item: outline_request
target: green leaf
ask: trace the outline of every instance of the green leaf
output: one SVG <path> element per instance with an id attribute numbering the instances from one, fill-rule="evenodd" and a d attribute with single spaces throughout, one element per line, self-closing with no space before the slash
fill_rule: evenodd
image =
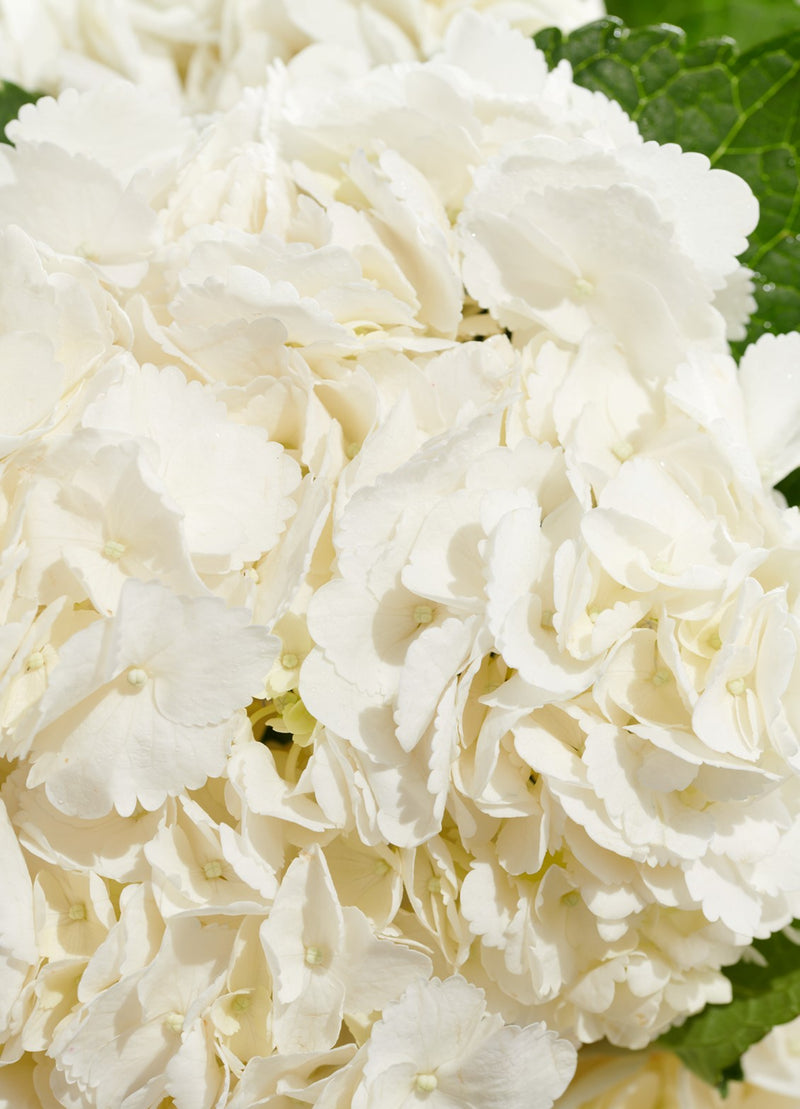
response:
<path id="1" fill-rule="evenodd" d="M 646 139 L 678 143 L 686 150 L 704 152 L 715 166 L 735 172 L 747 180 L 761 204 L 761 219 L 742 260 L 755 270 L 757 308 L 748 330 L 747 341 L 752 342 L 767 330 L 777 334 L 797 328 L 800 317 L 800 176 L 800 31 L 789 33 L 742 54 L 731 40 L 712 40 L 691 48 L 680 29 L 664 26 L 629 30 L 615 17 L 589 24 L 568 36 L 549 28 L 535 37 L 552 66 L 564 58 L 572 63 L 576 82 L 617 100 L 633 118 Z"/>
<path id="2" fill-rule="evenodd" d="M 8 81 L 0 81 L 0 142 L 10 142 L 5 135 L 5 126 L 17 117 L 20 109 L 24 104 L 34 102 L 43 94 L 39 92 L 30 92 Z"/>
<path id="3" fill-rule="evenodd" d="M 793 0 L 669 0 L 607 0 L 606 8 L 609 14 L 618 16 L 630 27 L 666 23 L 679 26 L 686 32 L 688 41 L 694 43 L 706 38 L 729 36 L 739 44 L 740 49 L 747 49 L 769 38 L 800 28 L 800 6 Z"/>
<path id="4" fill-rule="evenodd" d="M 655 1045 L 675 1052 L 690 1069 L 711 1084 L 725 1092 L 729 1081 L 741 1078 L 740 1057 L 748 1047 L 762 1039 L 774 1026 L 786 1023 L 800 1014 L 800 939 L 794 931 L 785 930 L 753 945 L 757 952 L 756 961 L 744 961 L 723 970 L 732 983 L 733 1000 L 725 1005 L 710 1005 L 679 1027 L 671 1029 L 657 1040 Z"/>

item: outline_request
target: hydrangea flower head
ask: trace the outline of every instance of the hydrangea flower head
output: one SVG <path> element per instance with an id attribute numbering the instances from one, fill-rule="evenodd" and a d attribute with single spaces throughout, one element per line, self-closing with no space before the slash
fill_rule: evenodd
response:
<path id="1" fill-rule="evenodd" d="M 579 1047 L 599 1040 L 643 1050 L 667 1027 L 731 993 L 722 968 L 800 914 L 800 525 L 773 485 L 800 464 L 798 335 L 766 336 L 732 360 L 753 308 L 751 277 L 739 260 L 759 213 L 747 184 L 698 155 L 645 141 L 620 107 L 575 85 L 567 66 L 550 71 L 530 36 L 554 19 L 567 29 L 601 12 L 594 0 L 287 2 L 117 0 L 116 4 L 8 0 L 0 6 L 0 71 L 51 93 L 21 111 L 0 162 L 0 836 L 9 889 L 0 913 L 0 1101 L 80 1109 L 288 1109 L 549 1109 L 571 1084 Z M 780 1036 L 748 1062 L 776 1097 L 786 1093 L 792 1044 Z M 654 1055 L 629 1088 L 646 1095 L 656 1077 L 694 1094 L 674 1064 Z M 604 1104 L 587 1054 L 573 1089 Z"/>

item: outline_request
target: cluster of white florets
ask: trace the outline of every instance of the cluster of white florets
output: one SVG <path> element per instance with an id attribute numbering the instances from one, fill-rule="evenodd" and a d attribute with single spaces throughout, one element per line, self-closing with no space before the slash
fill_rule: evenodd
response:
<path id="1" fill-rule="evenodd" d="M 570 31 L 605 14 L 602 0 L 4 0 L 0 6 L 0 75 L 28 87 L 55 93 L 68 86 L 84 90 L 105 84 L 111 76 L 123 76 L 140 86 L 203 111 L 232 106 L 245 87 L 263 85 L 266 66 L 304 54 L 300 64 L 313 80 L 328 66 L 344 73 L 362 72 L 372 66 L 428 58 L 439 49 L 450 22 L 462 9 L 478 10 L 529 35 L 551 25 Z"/>
<path id="2" fill-rule="evenodd" d="M 318 1109 L 547 1108 L 571 1079 L 577 1045 L 602 1038 L 640 1048 L 677 1020 L 729 994 L 720 968 L 800 913 L 800 517 L 771 487 L 800 462 L 800 335 L 762 338 L 736 367 L 728 351 L 753 309 L 748 272 L 737 262 L 759 213 L 745 182 L 676 147 L 645 143 L 617 105 L 579 88 L 502 19 L 434 4 L 340 5 L 399 28 L 403 11 L 442 35 L 433 57 L 380 64 L 365 50 L 308 46 L 212 113 L 196 116 L 116 77 L 24 108 L 0 157 L 0 737 L 4 895 L 0 902 L 0 1089 L 33 1090 L 47 1109 L 317 1105 Z M 128 2 L 119 9 L 168 41 L 167 5 Z M 247 21 L 253 5 L 229 3 L 226 16 Z"/>

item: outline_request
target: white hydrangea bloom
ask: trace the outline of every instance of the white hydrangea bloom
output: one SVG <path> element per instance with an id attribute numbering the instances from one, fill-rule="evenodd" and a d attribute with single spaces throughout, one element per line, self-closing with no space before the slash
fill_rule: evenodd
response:
<path id="1" fill-rule="evenodd" d="M 646 354 L 661 348 L 677 353 L 690 342 L 718 343 L 723 322 L 713 307 L 713 291 L 723 285 L 759 216 L 750 188 L 733 174 L 709 169 L 705 158 L 651 143 L 608 152 L 598 146 L 544 139 L 514 146 L 505 159 L 490 163 L 475 176 L 475 187 L 465 203 L 460 223 L 466 290 L 504 325 L 523 331 L 538 323 L 569 342 L 577 342 L 593 324 L 611 331 L 629 355 L 643 362 Z M 704 219 L 702 234 L 695 226 L 705 208 L 717 218 Z M 693 202 L 690 209 L 683 198 L 689 188 Z"/>
<path id="2" fill-rule="evenodd" d="M 0 13 L 0 75 L 29 87 L 55 90 L 72 85 L 81 88 L 100 88 L 118 73 L 164 98 L 180 99 L 184 93 L 190 104 L 208 109 L 216 103 L 229 104 L 246 86 L 262 84 L 267 65 L 277 59 L 287 60 L 315 45 L 331 50 L 330 67 L 335 69 L 337 52 L 352 66 L 404 60 L 435 52 L 449 23 L 464 7 L 475 6 L 529 34 L 552 24 L 569 30 L 604 15 L 602 0 L 484 0 L 472 6 L 471 0 L 411 0 L 370 0 L 362 5 L 349 0 L 296 0 L 276 0 L 263 7 L 242 0 L 198 0 L 166 5 L 160 0 L 118 0 L 112 10 L 98 0 L 33 0 L 6 0 Z"/>
<path id="3" fill-rule="evenodd" d="M 81 155 L 99 164 L 112 173 L 123 188 L 135 181 L 137 190 L 148 199 L 175 169 L 178 161 L 193 136 L 193 129 L 189 120 L 181 116 L 176 107 L 167 105 L 133 85 L 120 80 L 110 82 L 84 95 L 69 87 L 56 99 L 45 97 L 21 109 L 18 119 L 10 123 L 8 135 L 16 148 L 54 145 L 71 155 Z"/>
<path id="4" fill-rule="evenodd" d="M 611 473 L 584 466 L 579 455 L 522 439 L 512 451 L 475 427 L 432 444 L 438 465 L 418 474 L 424 451 L 352 496 L 333 523 L 338 576 L 316 592 L 309 610 L 309 629 L 317 645 L 301 669 L 300 692 L 311 713 L 350 744 L 351 773 L 366 778 L 376 813 L 336 800 L 332 736 L 319 736 L 314 758 L 317 793 L 330 816 L 363 829 L 365 818 L 401 847 L 429 840 L 449 778 L 486 814 L 503 821 L 495 855 L 477 847 L 458 899 L 487 974 L 504 995 L 507 1014 L 521 1002 L 585 1040 L 602 1035 L 641 1045 L 682 1010 L 728 996 L 717 966 L 735 955 L 739 935 L 764 935 L 792 918 L 797 901 L 795 794 L 789 687 L 795 653 L 785 586 L 765 594 L 757 579 L 776 521 L 768 501 L 754 519 L 742 487 L 742 511 L 712 475 L 726 472 L 726 458 L 707 446 L 697 452 L 698 471 L 707 451 L 710 485 L 691 485 L 684 457 L 697 431 L 675 414 L 669 441 L 650 457 L 617 456 Z M 691 968 L 659 922 L 659 905 L 706 916 L 706 939 Z M 762 598 L 765 660 L 781 635 L 783 666 L 758 669 L 760 631 L 738 614 Z M 457 967 L 459 917 L 445 929 L 418 903 L 417 912 Z M 411 757 L 427 767 L 428 816 L 406 800 Z M 423 648 L 427 638 L 479 621 L 461 647 L 448 638 L 440 662 Z M 596 508 L 581 508 L 573 473 L 593 492 Z M 468 724 L 471 697 L 480 716 Z M 653 936 L 659 956 L 644 953 Z M 565 405 L 555 411 L 568 430 Z"/>
<path id="5" fill-rule="evenodd" d="M 87 597 L 101 614 L 115 611 L 125 581 L 129 578 L 156 580 L 184 595 L 205 593 L 188 553 L 183 514 L 174 504 L 148 462 L 146 443 L 133 439 L 112 443 L 90 430 L 74 434 L 52 450 L 26 500 L 24 532 L 29 551 L 19 577 L 20 594 L 41 600 L 67 595 L 79 601 Z M 65 496 L 64 483 L 70 484 Z"/>
<path id="6" fill-rule="evenodd" d="M 643 1049 L 669 1024 L 730 995 L 721 967 L 800 914 L 800 722 L 797 709 L 800 519 L 770 487 L 797 465 L 796 335 L 762 338 L 734 365 L 727 339 L 745 336 L 753 276 L 737 262 L 758 214 L 748 187 L 699 156 L 645 142 L 620 107 L 575 85 L 566 65 L 550 72 L 529 36 L 550 21 L 567 29 L 601 12 L 595 0 L 445 0 L 334 2 L 0 0 L 0 71 L 56 93 L 23 110 L 0 162 L 0 788 L 12 907 L 0 921 L 2 1059 L 0 1097 L 66 1109 L 316 1105 L 321 1109 L 568 1106 L 575 1045 L 603 1039 Z M 707 1109 L 700 1087 L 657 1055 L 635 1076 L 584 1055 L 575 1096 L 645 1099 L 659 1088 Z M 765 1097 L 784 1098 L 794 1073 L 790 1031 L 751 1054 Z"/>
<path id="7" fill-rule="evenodd" d="M 245 562 L 255 561 L 274 546 L 295 506 L 289 498 L 299 479 L 298 468 L 277 443 L 271 443 L 255 429 L 239 425 L 228 419 L 225 409 L 199 383 L 189 383 L 175 367 L 158 371 L 153 367 L 128 365 L 119 380 L 84 410 L 82 425 L 142 442 L 147 461 L 163 483 L 164 490 L 181 511 L 188 549 L 199 572 L 217 573 L 241 569 Z M 255 502 L 261 506 L 258 512 L 252 511 Z"/>
<path id="8" fill-rule="evenodd" d="M 59 1101 L 68 1098 L 108 1109 L 128 1099 L 130 1105 L 158 1101 L 171 1094 L 177 1106 L 209 1109 L 218 1101 L 225 1077 L 217 1065 L 208 1007 L 222 988 L 231 940 L 226 927 L 203 925 L 192 919 L 178 919 L 169 926 L 157 955 L 145 970 L 130 973 L 92 999 L 83 1009 L 81 1022 L 63 1025 L 51 1048 L 58 1069 L 51 1084 Z"/>
<path id="9" fill-rule="evenodd" d="M 791 1099 L 800 1105 L 800 1038 L 800 1020 L 796 1019 L 776 1027 L 762 1040 L 748 1049 L 742 1059 L 742 1067 L 747 1084 L 773 1095 Z"/>
<path id="10" fill-rule="evenodd" d="M 33 887 L 35 928 L 40 952 L 51 962 L 64 958 L 90 957 L 105 938 L 109 929 L 115 922 L 114 912 L 104 882 L 95 874 L 69 873 L 56 867 L 39 869 Z"/>
<path id="11" fill-rule="evenodd" d="M 216 824 L 198 803 L 184 797 L 179 800 L 176 822 L 163 824 L 145 847 L 145 854 L 151 869 L 150 876 L 156 901 L 162 916 L 166 919 L 174 915 L 205 915 L 213 910 L 214 914 L 239 917 L 249 913 L 263 914 L 266 907 L 262 899 L 236 871 L 237 857 L 231 850 L 220 826 Z"/>
<path id="12" fill-rule="evenodd" d="M 151 873 L 143 851 L 165 818 L 165 811 L 173 802 L 167 801 L 164 808 L 138 812 L 134 821 L 123 818 L 114 809 L 105 816 L 93 820 L 63 813 L 50 804 L 43 786 L 34 789 L 26 788 L 25 777 L 18 772 L 4 783 L 4 794 L 8 805 L 13 797 L 13 817 L 19 840 L 28 853 L 70 872 L 98 874 L 124 884 L 145 881 Z"/>
<path id="13" fill-rule="evenodd" d="M 340 906 L 324 858 L 317 848 L 298 857 L 287 870 L 261 934 L 274 984 L 274 1036 L 281 1053 L 324 1051 L 336 1045 L 343 1015 L 365 1018 L 395 999 L 407 984 L 430 973 L 430 963 L 425 955 L 373 936 L 367 919 L 358 908 Z"/>
<path id="14" fill-rule="evenodd" d="M 100 818 L 113 807 L 122 815 L 131 815 L 138 801 L 146 810 L 159 807 L 167 796 L 202 785 L 206 778 L 221 771 L 237 728 L 236 713 L 258 695 L 276 652 L 277 642 L 260 627 L 248 627 L 249 617 L 243 610 L 229 610 L 216 598 L 180 598 L 157 583 L 144 584 L 132 578 L 123 588 L 116 616 L 92 624 L 65 643 L 45 694 L 23 727 L 31 745 L 33 763 L 27 784 L 45 784 L 49 800 L 64 813 Z"/>
<path id="15" fill-rule="evenodd" d="M 48 143 L 40 145 L 24 145 L 3 155 L 3 183 L 0 187 L 0 219 L 4 226 L 17 225 L 36 242 L 45 245 L 62 257 L 87 260 L 101 279 L 129 286 L 137 284 L 146 273 L 148 257 L 159 241 L 159 231 L 155 211 L 132 189 L 125 189 L 114 175 L 96 160 Z"/>
<path id="16" fill-rule="evenodd" d="M 459 977 L 411 985 L 400 1000 L 388 1007 L 372 1031 L 365 1053 L 362 1082 L 353 1094 L 352 1109 L 409 1109 L 423 1102 L 435 1109 L 443 1109 L 456 1104 L 472 1109 L 547 1109 L 565 1088 L 574 1071 L 575 1053 L 572 1046 L 537 1024 L 525 1028 L 509 1027 L 487 1013 L 483 993 Z"/>

